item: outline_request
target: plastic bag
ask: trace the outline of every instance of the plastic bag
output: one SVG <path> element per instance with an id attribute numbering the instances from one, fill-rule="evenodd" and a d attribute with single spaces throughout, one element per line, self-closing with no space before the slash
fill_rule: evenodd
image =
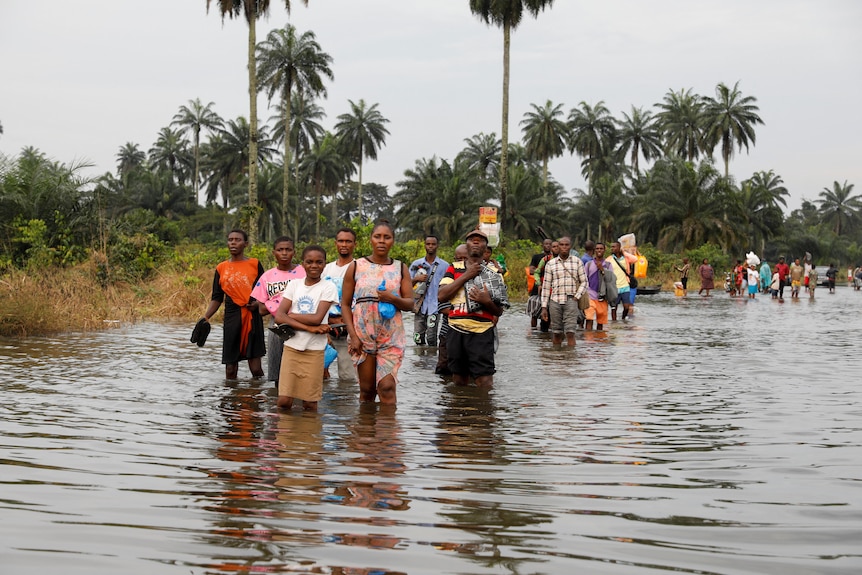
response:
<path id="1" fill-rule="evenodd" d="M 380 301 L 378 305 L 378 313 L 382 319 L 391 319 L 395 316 L 396 310 L 394 304 L 388 302 L 384 302 Z M 385 278 L 378 287 L 378 290 L 384 291 L 386 289 Z"/>
<path id="2" fill-rule="evenodd" d="M 749 265 L 759 266 L 761 262 L 760 258 L 753 252 L 748 252 L 746 255 L 746 263 Z"/>

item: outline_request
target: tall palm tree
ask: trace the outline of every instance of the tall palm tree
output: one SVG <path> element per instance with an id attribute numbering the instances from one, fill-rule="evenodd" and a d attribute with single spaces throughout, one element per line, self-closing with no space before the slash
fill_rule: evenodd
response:
<path id="1" fill-rule="evenodd" d="M 787 207 L 785 197 L 790 195 L 781 178 L 771 170 L 756 172 L 750 179 L 743 181 L 741 191 L 742 211 L 749 224 L 752 245 L 757 245 L 757 240 L 760 239 L 760 251 L 761 255 L 765 254 L 767 240 L 779 234 L 783 223 L 784 217 L 781 206 Z"/>
<path id="2" fill-rule="evenodd" d="M 520 25 L 525 10 L 534 17 L 546 8 L 550 8 L 553 4 L 553 0 L 470 0 L 470 11 L 486 23 L 503 29 L 503 85 L 502 104 L 501 153 L 499 174 L 501 209 L 501 224 L 505 223 L 507 207 L 507 199 L 508 179 L 507 175 L 508 161 L 509 84 L 510 80 L 510 34 Z"/>
<path id="3" fill-rule="evenodd" d="M 256 73 L 257 69 L 255 58 L 256 44 L 256 23 L 257 19 L 268 14 L 270 6 L 270 0 L 206 0 L 207 12 L 212 3 L 216 3 L 223 20 L 226 16 L 233 19 L 244 16 L 248 24 L 248 52 L 247 65 L 249 81 L 248 86 L 250 104 L 249 123 L 249 154 L 250 162 L 248 167 L 249 181 L 249 206 L 252 211 L 256 211 L 257 201 L 257 161 L 258 155 L 257 148 L 259 137 L 257 125 L 257 96 L 258 90 Z M 256 218 L 252 217 L 248 232 L 251 245 L 257 242 Z M 289 15 L 291 7 L 291 0 L 284 0 L 284 5 Z M 308 6 L 308 0 L 300 0 L 304 5 Z"/>
<path id="4" fill-rule="evenodd" d="M 456 162 L 465 162 L 468 168 L 476 172 L 482 180 L 486 181 L 499 171 L 502 142 L 495 133 L 487 134 L 483 132 L 463 140 L 467 145 L 456 157 Z"/>
<path id="5" fill-rule="evenodd" d="M 759 107 L 755 104 L 756 98 L 752 96 L 743 97 L 738 88 L 738 81 L 732 89 L 720 82 L 716 88 L 716 98 L 705 98 L 704 119 L 704 137 L 708 147 L 711 151 L 720 141 L 725 170 L 725 178 L 729 177 L 729 159 L 733 156 L 735 146 L 741 151 L 744 146 L 747 152 L 749 148 L 749 141 L 753 146 L 757 140 L 753 126 L 764 123 L 757 113 Z"/>
<path id="6" fill-rule="evenodd" d="M 702 97 L 692 93 L 691 89 L 685 90 L 681 89 L 677 92 L 671 90 L 663 97 L 663 101 L 655 105 L 660 109 L 656 117 L 665 142 L 665 150 L 668 154 L 673 153 L 690 161 L 695 161 L 703 150 L 703 114 L 704 102 Z"/>
<path id="7" fill-rule="evenodd" d="M 523 132 L 527 155 L 531 160 L 542 161 L 543 165 L 542 188 L 546 190 L 548 182 L 548 163 L 550 159 L 561 156 L 566 151 L 566 143 L 569 138 L 568 127 L 563 119 L 563 104 L 554 105 L 549 99 L 543 107 L 531 103 L 532 111 L 525 113 L 524 119 L 520 122 Z"/>
<path id="8" fill-rule="evenodd" d="M 270 102 L 275 94 L 280 94 L 284 115 L 282 119 L 284 131 L 289 132 L 291 124 L 292 98 L 293 89 L 314 96 L 326 96 L 326 91 L 323 81 L 324 76 L 332 80 L 334 76 L 330 66 L 332 59 L 328 54 L 322 51 L 313 32 L 307 31 L 298 36 L 295 26 L 288 24 L 282 29 L 271 30 L 265 41 L 257 47 L 261 87 L 267 90 L 267 95 Z M 290 140 L 285 138 L 284 143 L 283 187 L 282 202 L 282 233 L 287 234 L 287 224 L 289 189 L 290 154 Z"/>
<path id="9" fill-rule="evenodd" d="M 851 195 L 855 184 L 850 184 L 845 180 L 843 185 L 835 180 L 832 189 L 824 187 L 819 195 L 822 199 L 816 201 L 819 205 L 819 210 L 825 222 L 833 224 L 835 233 L 840 236 L 850 224 L 856 221 L 862 214 L 862 198 L 858 195 Z"/>
<path id="10" fill-rule="evenodd" d="M 631 116 L 624 112 L 622 114 L 624 119 L 618 122 L 620 145 L 620 150 L 624 154 L 631 150 L 631 166 L 635 176 L 639 173 L 639 156 L 643 156 L 645 160 L 657 159 L 661 154 L 661 133 L 651 112 L 632 106 Z"/>
<path id="11" fill-rule="evenodd" d="M 573 154 L 577 154 L 586 160 L 587 183 L 591 186 L 594 173 L 594 159 L 611 154 L 616 141 L 616 122 L 608 109 L 601 100 L 593 107 L 583 101 L 570 111 L 568 122 L 569 132 L 569 149 Z"/>
<path id="12" fill-rule="evenodd" d="M 205 129 L 212 132 L 222 127 L 223 121 L 221 117 L 213 111 L 214 102 L 203 105 L 200 98 L 189 100 L 188 105 L 182 105 L 174 116 L 171 125 L 179 126 L 181 135 L 191 130 L 193 137 L 194 165 L 194 192 L 196 204 L 200 202 L 199 192 L 200 188 L 200 132 Z"/>
<path id="13" fill-rule="evenodd" d="M 310 96 L 300 91 L 294 91 L 291 97 L 291 117 L 289 137 L 288 141 L 293 151 L 293 158 L 294 180 L 297 193 L 300 193 L 300 181 L 299 168 L 303 155 L 320 142 L 325 132 L 324 127 L 317 121 L 324 118 L 326 114 L 323 108 L 315 103 Z M 285 144 L 285 126 L 282 121 L 284 117 L 284 105 L 280 102 L 276 108 L 276 116 L 269 118 L 275 125 L 273 132 L 273 140 Z M 296 201 L 296 205 L 294 225 L 294 237 L 299 237 L 299 210 L 300 202 Z"/>
<path id="14" fill-rule="evenodd" d="M 315 145 L 309 153 L 303 158 L 301 170 L 312 183 L 316 196 L 316 210 L 315 241 L 318 241 L 320 232 L 321 197 L 324 192 L 328 192 L 334 195 L 340 184 L 344 182 L 350 171 L 350 163 L 340 154 L 339 143 L 336 137 L 328 133 L 324 137 L 319 144 Z"/>
<path id="15" fill-rule="evenodd" d="M 358 205 L 359 219 L 362 220 L 362 165 L 365 157 L 376 161 L 378 148 L 385 144 L 385 136 L 390 135 L 384 124 L 390 122 L 377 109 L 377 103 L 367 107 L 364 99 L 360 99 L 358 104 L 348 99 L 352 112 L 338 116 L 335 128 L 337 136 L 346 153 L 358 167 Z"/>

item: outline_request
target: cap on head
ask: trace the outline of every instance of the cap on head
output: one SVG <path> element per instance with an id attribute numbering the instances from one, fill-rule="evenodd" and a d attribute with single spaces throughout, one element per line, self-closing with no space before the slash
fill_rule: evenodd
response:
<path id="1" fill-rule="evenodd" d="M 488 242 L 488 238 L 487 234 L 482 231 L 478 229 L 473 229 L 466 234 L 465 239 L 466 240 L 474 236 L 478 236 L 484 238 Z"/>

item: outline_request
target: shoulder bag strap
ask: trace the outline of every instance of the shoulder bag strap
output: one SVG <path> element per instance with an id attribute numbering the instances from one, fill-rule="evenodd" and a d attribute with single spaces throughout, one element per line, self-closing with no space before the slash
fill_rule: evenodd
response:
<path id="1" fill-rule="evenodd" d="M 630 275 L 617 259 L 616 256 L 612 256 L 613 259 L 616 263 L 624 272 L 627 278 L 630 280 Z"/>

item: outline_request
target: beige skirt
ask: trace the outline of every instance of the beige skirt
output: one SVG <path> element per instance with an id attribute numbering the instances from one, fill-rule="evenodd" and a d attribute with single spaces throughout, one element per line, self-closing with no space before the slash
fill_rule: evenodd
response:
<path id="1" fill-rule="evenodd" d="M 288 346 L 284 346 L 279 375 L 278 388 L 278 396 L 285 396 L 312 402 L 319 401 L 322 397 L 324 366 L 324 350 L 314 350 L 298 351 Z"/>

